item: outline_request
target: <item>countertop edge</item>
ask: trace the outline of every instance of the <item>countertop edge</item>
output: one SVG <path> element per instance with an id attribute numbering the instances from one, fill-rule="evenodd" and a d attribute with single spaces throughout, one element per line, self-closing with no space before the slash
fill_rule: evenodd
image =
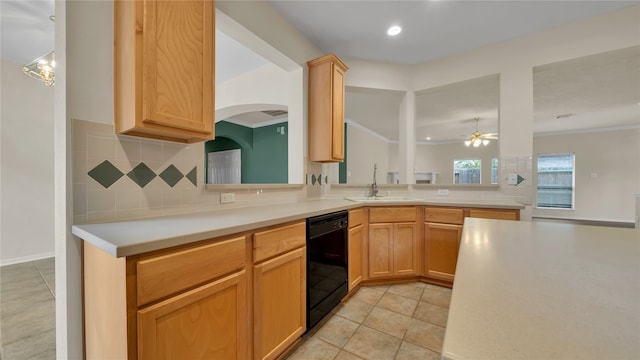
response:
<path id="1" fill-rule="evenodd" d="M 138 219 L 116 222 L 72 225 L 72 234 L 116 257 L 125 257 L 216 238 L 299 220 L 332 212 L 363 207 L 394 206 L 440 206 L 508 209 L 523 209 L 525 205 L 517 204 L 498 203 L 448 202 L 432 202 L 427 200 L 405 201 L 384 201 L 376 203 L 351 201 L 343 199 L 317 199 L 296 203 L 279 205 L 296 206 L 300 207 L 282 215 L 273 211 L 269 212 L 266 206 L 214 210 L 207 212 L 203 212 L 156 218 Z M 133 238 L 140 238 L 128 243 L 119 243 L 124 236 L 132 233 L 132 229 L 142 226 L 153 227 L 153 222 L 164 221 L 175 223 L 176 228 L 189 229 L 189 221 L 212 222 L 211 227 L 204 226 L 197 230 L 178 230 L 172 231 L 166 236 L 154 234 L 150 230 L 148 236 L 134 235 Z M 249 216 L 247 222 L 236 221 L 229 224 L 215 225 L 215 218 L 230 212 L 239 214 L 243 211 L 260 211 L 265 207 L 264 214 Z M 312 210 L 304 207 L 313 206 L 318 205 Z"/>

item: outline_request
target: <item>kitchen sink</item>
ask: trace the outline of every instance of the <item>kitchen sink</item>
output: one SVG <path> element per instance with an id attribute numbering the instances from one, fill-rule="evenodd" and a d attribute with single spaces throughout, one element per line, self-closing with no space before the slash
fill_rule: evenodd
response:
<path id="1" fill-rule="evenodd" d="M 347 200 L 358 202 L 410 202 L 421 201 L 423 200 L 418 198 L 404 197 L 379 196 L 377 197 L 345 197 L 346 201 Z"/>

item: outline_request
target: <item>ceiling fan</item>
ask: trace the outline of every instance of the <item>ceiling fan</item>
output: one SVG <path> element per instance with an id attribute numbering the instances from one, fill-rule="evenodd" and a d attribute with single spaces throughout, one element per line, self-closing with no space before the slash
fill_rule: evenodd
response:
<path id="1" fill-rule="evenodd" d="M 490 140 L 494 140 L 498 139 L 497 133 L 480 133 L 478 129 L 478 123 L 480 118 L 478 117 L 473 118 L 476 122 L 476 131 L 466 138 L 468 139 L 463 142 L 467 146 L 479 147 L 480 145 L 487 146 L 490 142 Z"/>

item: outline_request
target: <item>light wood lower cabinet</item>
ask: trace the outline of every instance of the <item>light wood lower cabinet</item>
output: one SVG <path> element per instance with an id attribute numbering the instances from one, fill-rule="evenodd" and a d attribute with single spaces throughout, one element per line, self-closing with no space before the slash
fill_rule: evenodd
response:
<path id="1" fill-rule="evenodd" d="M 254 266 L 254 359 L 274 359 L 299 338 L 304 332 L 306 328 L 306 248 L 304 247 L 289 252 Z"/>
<path id="2" fill-rule="evenodd" d="M 363 225 L 361 224 L 347 230 L 348 232 L 348 291 L 351 291 L 359 285 L 363 278 L 362 269 L 362 259 Z"/>
<path id="3" fill-rule="evenodd" d="M 416 256 L 417 244 L 416 227 L 415 223 L 377 223 L 369 225 L 369 250 L 368 265 L 370 278 L 376 278 L 393 276 L 412 275 L 417 274 L 417 263 Z"/>
<path id="4" fill-rule="evenodd" d="M 521 212 L 517 209 L 493 209 L 471 208 L 439 207 L 428 207 L 424 207 L 424 276 L 441 281 L 447 284 L 454 281 L 458 255 L 463 227 L 464 217 L 474 217 L 504 220 L 519 220 Z"/>
<path id="5" fill-rule="evenodd" d="M 306 328 L 306 273 L 305 220 L 268 228 L 132 256 L 117 258 L 88 243 L 83 243 L 83 260 L 85 347 L 87 359 L 250 359 L 273 359 L 279 356 L 302 335 Z"/>
<path id="6" fill-rule="evenodd" d="M 468 209 L 468 217 L 477 218 L 495 219 L 502 220 L 513 220 L 517 221 L 520 220 L 520 210 L 500 209 Z"/>
<path id="7" fill-rule="evenodd" d="M 247 310 L 246 270 L 239 272 L 138 311 L 138 349 L 139 359 L 246 359 L 247 355 L 246 337 L 247 325 Z"/>
<path id="8" fill-rule="evenodd" d="M 431 223 L 425 223 L 425 275 L 436 278 L 448 281 L 453 281 L 456 267 L 462 229 L 462 225 Z"/>

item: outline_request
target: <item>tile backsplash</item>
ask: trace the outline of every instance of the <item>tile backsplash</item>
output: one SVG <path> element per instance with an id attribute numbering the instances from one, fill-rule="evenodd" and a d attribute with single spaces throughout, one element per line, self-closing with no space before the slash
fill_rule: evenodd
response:
<path id="1" fill-rule="evenodd" d="M 210 210 L 226 207 L 239 207 L 255 204 L 292 202 L 306 197 L 306 189 L 302 187 L 295 189 L 262 189 L 257 184 L 255 189 L 251 188 L 236 191 L 236 203 L 220 204 L 220 191 L 205 190 L 204 180 L 204 143 L 184 144 L 158 140 L 116 135 L 112 125 L 81 120 L 73 120 L 73 174 L 74 220 L 76 224 L 130 219 Z"/>

